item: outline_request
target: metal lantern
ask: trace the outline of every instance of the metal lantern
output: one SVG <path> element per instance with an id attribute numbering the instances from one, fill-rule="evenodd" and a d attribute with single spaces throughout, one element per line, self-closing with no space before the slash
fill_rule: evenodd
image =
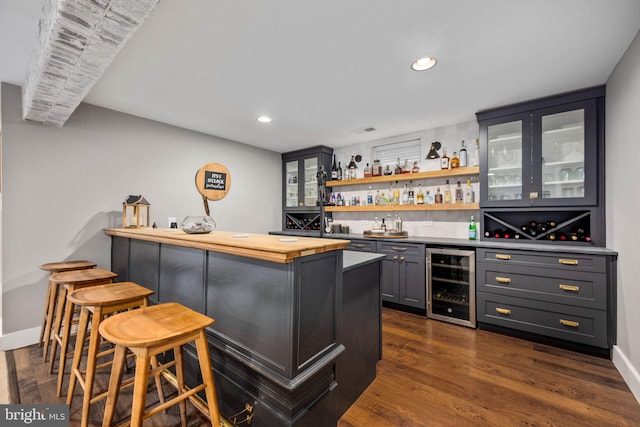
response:
<path id="1" fill-rule="evenodd" d="M 150 217 L 150 203 L 141 195 L 128 195 L 123 204 L 122 223 L 123 228 L 136 228 L 149 227 Z"/>

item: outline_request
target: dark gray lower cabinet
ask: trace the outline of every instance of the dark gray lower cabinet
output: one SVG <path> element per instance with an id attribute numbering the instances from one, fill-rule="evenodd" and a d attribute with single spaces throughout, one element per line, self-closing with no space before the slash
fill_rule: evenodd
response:
<path id="1" fill-rule="evenodd" d="M 400 242 L 394 242 L 378 241 L 377 246 L 377 252 L 386 256 L 382 261 L 382 300 L 425 310 L 426 306 L 426 269 L 425 244 L 412 244 Z"/>
<path id="2" fill-rule="evenodd" d="M 478 248 L 476 261 L 477 299 L 478 325 L 492 325 L 600 348 L 611 348 L 615 342 L 615 256 L 565 252 Z"/>

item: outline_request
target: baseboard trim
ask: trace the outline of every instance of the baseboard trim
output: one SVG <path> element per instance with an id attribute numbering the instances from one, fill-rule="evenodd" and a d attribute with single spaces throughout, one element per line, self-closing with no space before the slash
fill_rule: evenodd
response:
<path id="1" fill-rule="evenodd" d="M 631 363 L 627 357 L 622 351 L 619 346 L 615 345 L 614 344 L 612 354 L 612 362 L 623 378 L 637 401 L 640 403 L 640 375 L 636 369 Z"/>
<path id="2" fill-rule="evenodd" d="M 38 343 L 41 328 L 39 326 L 29 329 L 27 329 L 12 333 L 3 335 L 0 338 L 0 349 L 5 351 L 23 347 L 31 345 Z"/>

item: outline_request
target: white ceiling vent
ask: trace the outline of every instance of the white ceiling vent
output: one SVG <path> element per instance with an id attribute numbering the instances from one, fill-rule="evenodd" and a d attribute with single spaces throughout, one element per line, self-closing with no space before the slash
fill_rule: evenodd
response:
<path id="1" fill-rule="evenodd" d="M 365 133 L 372 132 L 376 130 L 376 128 L 372 126 L 366 126 L 364 127 L 352 130 L 349 132 L 356 134 L 360 134 Z"/>

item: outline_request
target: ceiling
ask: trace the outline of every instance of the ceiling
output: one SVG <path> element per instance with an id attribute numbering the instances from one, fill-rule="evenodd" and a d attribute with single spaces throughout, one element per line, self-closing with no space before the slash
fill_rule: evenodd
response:
<path id="1" fill-rule="evenodd" d="M 339 147 L 472 120 L 476 111 L 604 83 L 640 28 L 640 0 L 539 0 L 532 2 L 505 0 L 325 0 L 321 2 L 294 0 L 162 0 L 139 30 L 132 37 L 85 98 L 85 102 L 279 152 L 283 152 L 318 144 Z M 38 20 L 44 0 L 0 0 L 0 80 L 22 86 L 36 38 Z M 431 71 L 413 72 L 409 64 L 423 54 L 438 57 L 438 64 Z M 265 113 L 274 119 L 268 124 L 259 123 L 256 118 Z M 374 126 L 375 132 L 362 133 L 361 128 Z"/>

